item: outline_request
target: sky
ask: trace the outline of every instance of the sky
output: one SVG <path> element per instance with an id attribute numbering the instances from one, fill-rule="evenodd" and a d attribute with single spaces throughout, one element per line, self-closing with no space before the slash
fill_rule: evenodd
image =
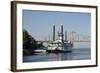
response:
<path id="1" fill-rule="evenodd" d="M 74 12 L 62 12 L 56 11 L 58 12 L 54 11 L 47 11 L 31 10 L 23 10 L 23 20 L 22 18 L 23 22 L 23 29 L 27 30 L 31 36 L 32 35 L 34 38 L 38 39 L 36 38 L 40 39 L 44 39 L 45 37 L 52 36 L 52 28 L 53 24 L 55 24 L 56 34 L 58 30 L 59 31 L 60 31 L 60 27 L 62 23 L 64 28 L 64 33 L 65 31 L 70 32 L 72 32 L 73 31 L 79 33 L 79 34 L 83 34 L 90 35 L 91 27 L 91 15 L 90 13 Z"/>

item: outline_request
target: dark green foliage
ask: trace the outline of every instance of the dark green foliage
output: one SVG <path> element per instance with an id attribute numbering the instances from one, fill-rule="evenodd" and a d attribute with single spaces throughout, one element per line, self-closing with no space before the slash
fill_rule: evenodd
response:
<path id="1" fill-rule="evenodd" d="M 37 48 L 37 43 L 35 39 L 30 35 L 29 34 L 26 30 L 23 30 L 23 48 L 26 49 L 31 49 L 32 50 Z"/>
<path id="2" fill-rule="evenodd" d="M 36 40 L 30 35 L 29 34 L 26 30 L 23 30 L 23 55 L 30 55 L 34 53 L 34 50 L 41 48 L 43 48 L 44 47 L 42 43 L 40 43 L 38 44 Z"/>

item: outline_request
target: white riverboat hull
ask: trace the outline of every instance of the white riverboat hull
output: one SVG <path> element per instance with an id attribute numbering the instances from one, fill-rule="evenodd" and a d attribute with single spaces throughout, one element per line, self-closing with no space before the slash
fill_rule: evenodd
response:
<path id="1" fill-rule="evenodd" d="M 59 46 L 55 45 L 57 46 L 51 45 L 53 46 L 48 46 L 48 47 L 47 51 L 50 52 L 71 52 L 72 50 L 73 45 L 70 43 L 66 44 L 68 45 L 63 46 Z"/>

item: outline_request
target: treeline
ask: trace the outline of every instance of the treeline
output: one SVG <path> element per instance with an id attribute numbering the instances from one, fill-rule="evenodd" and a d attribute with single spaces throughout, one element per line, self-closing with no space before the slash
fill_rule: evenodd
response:
<path id="1" fill-rule="evenodd" d="M 34 50 L 39 49 L 44 47 L 42 43 L 38 43 L 35 38 L 30 35 L 27 30 L 23 29 L 23 56 L 30 55 L 34 54 Z"/>

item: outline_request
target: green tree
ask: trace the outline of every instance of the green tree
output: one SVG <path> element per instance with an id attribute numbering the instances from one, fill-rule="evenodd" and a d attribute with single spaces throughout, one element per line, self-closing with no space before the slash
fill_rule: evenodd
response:
<path id="1" fill-rule="evenodd" d="M 38 48 L 37 41 L 30 35 L 29 34 L 26 30 L 23 30 L 23 48 L 28 49 L 32 49 L 33 50 Z"/>
<path id="2" fill-rule="evenodd" d="M 44 47 L 42 43 L 38 44 L 36 40 L 30 35 L 29 34 L 24 28 L 23 30 L 23 54 L 25 55 L 29 55 L 33 53 L 35 49 L 43 48 Z"/>

